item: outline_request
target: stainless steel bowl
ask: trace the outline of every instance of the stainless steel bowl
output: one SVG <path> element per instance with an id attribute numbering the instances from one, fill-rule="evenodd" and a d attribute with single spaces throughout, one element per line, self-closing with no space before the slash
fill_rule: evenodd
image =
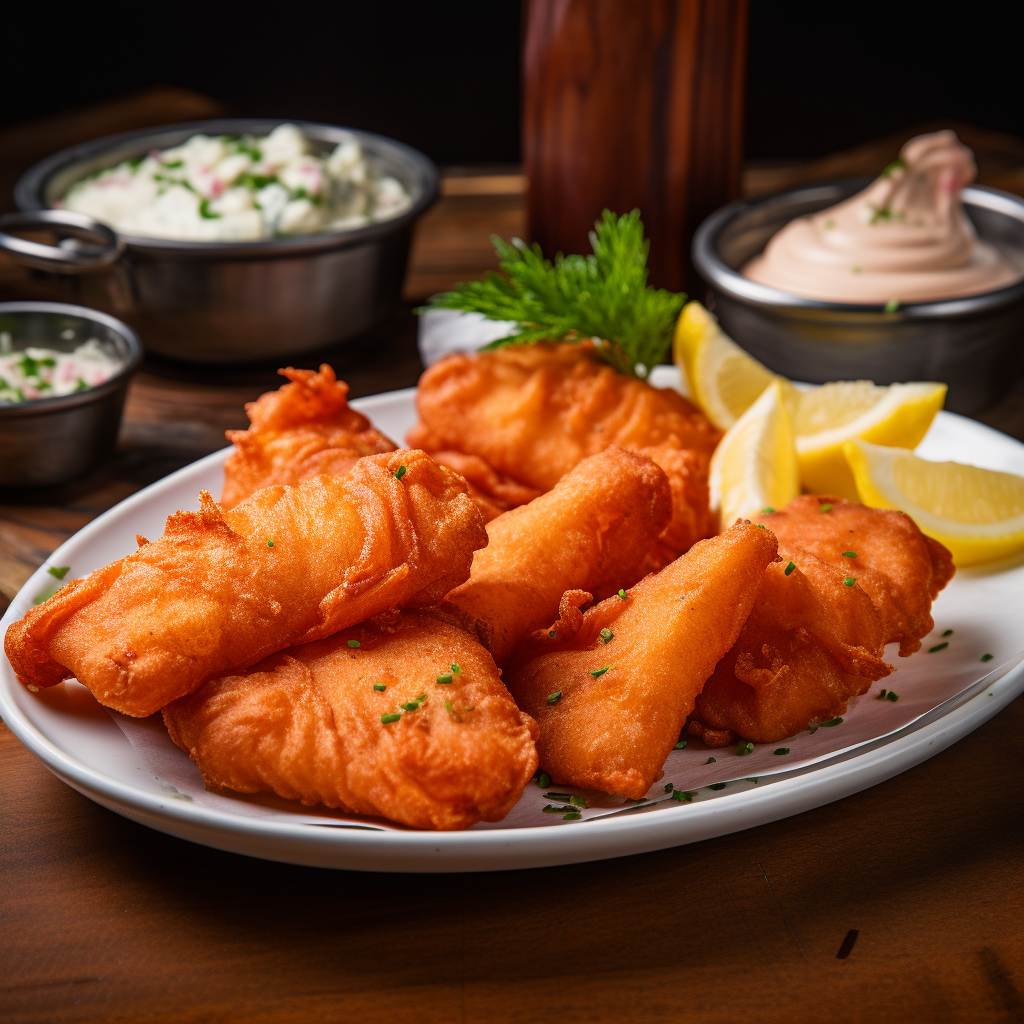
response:
<path id="1" fill-rule="evenodd" d="M 122 367 L 113 378 L 94 388 L 64 396 L 0 405 L 0 486 L 44 486 L 67 482 L 91 471 L 114 451 L 128 385 L 143 356 L 136 334 L 124 324 L 103 313 L 73 305 L 44 302 L 0 302 L 0 331 L 10 333 L 15 351 L 34 346 L 68 352 L 94 337 Z"/>
<path id="2" fill-rule="evenodd" d="M 709 300 L 727 334 L 769 368 L 793 379 L 819 383 L 835 380 L 869 379 L 879 384 L 917 380 L 943 381 L 949 385 L 946 407 L 959 413 L 974 414 L 996 402 L 1012 384 L 1020 364 L 1024 329 L 1024 278 L 1008 287 L 976 296 L 906 305 L 889 312 L 884 306 L 825 302 L 795 296 L 747 279 L 739 271 L 778 230 L 793 219 L 834 205 L 864 188 L 870 179 L 858 179 L 794 189 L 771 197 L 737 201 L 716 212 L 701 224 L 694 238 L 692 255 L 696 268 L 710 288 Z M 980 185 L 963 189 L 964 207 L 980 237 L 996 245 L 1024 275 L 1024 199 Z"/>
<path id="3" fill-rule="evenodd" d="M 356 337 L 390 314 L 398 305 L 415 220 L 436 200 L 438 182 L 436 168 L 423 154 L 405 145 L 371 133 L 315 123 L 277 119 L 220 119 L 161 127 L 111 136 L 68 148 L 34 165 L 16 184 L 14 196 L 21 213 L 0 218 L 0 247 L 38 272 L 53 271 L 52 294 L 106 310 L 128 322 L 144 338 L 147 350 L 176 359 L 209 363 L 234 363 L 290 356 Z M 411 207 L 400 216 L 360 228 L 250 242 L 196 242 L 121 235 L 87 217 L 51 209 L 72 184 L 86 176 L 157 149 L 179 145 L 194 134 L 266 135 L 281 123 L 296 123 L 320 150 L 328 151 L 342 141 L 357 140 L 373 167 L 398 179 L 412 197 Z M 74 236 L 55 247 L 1 233 L 5 230 L 46 230 Z"/>

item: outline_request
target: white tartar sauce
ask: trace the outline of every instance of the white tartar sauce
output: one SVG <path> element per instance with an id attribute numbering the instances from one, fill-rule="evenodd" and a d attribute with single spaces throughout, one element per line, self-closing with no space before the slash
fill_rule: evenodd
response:
<path id="1" fill-rule="evenodd" d="M 400 215 L 411 205 L 411 198 L 397 178 L 375 173 L 356 141 L 343 142 L 327 155 L 314 155 L 310 141 L 296 125 L 283 124 L 264 137 L 196 135 L 180 146 L 161 151 L 154 150 L 139 160 L 127 161 L 73 185 L 56 206 L 89 215 L 126 234 L 193 241 L 252 241 L 279 236 L 352 229 Z"/>
<path id="2" fill-rule="evenodd" d="M 20 350 L 12 350 L 11 334 L 4 332 L 0 334 L 0 402 L 8 403 L 60 396 L 89 389 L 104 383 L 121 370 L 123 364 L 110 356 L 96 339 L 90 339 L 71 352 L 61 352 L 53 349 L 30 347 Z"/>

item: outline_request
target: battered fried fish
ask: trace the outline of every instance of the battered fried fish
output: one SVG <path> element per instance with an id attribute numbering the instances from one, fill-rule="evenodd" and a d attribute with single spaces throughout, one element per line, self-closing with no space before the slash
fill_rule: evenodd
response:
<path id="1" fill-rule="evenodd" d="M 47 687 L 75 675 L 103 704 L 132 716 L 146 716 L 199 687 L 207 679 L 242 669 L 285 647 L 320 639 L 395 605 L 430 606 L 468 577 L 473 551 L 487 542 L 480 514 L 467 495 L 464 481 L 419 451 L 401 451 L 362 458 L 345 477 L 320 476 L 293 487 L 268 487 L 225 513 L 203 492 L 200 512 L 180 512 L 168 518 L 165 536 L 153 543 L 142 541 L 139 551 L 68 585 L 8 629 L 4 648 L 22 683 Z"/>
<path id="2" fill-rule="evenodd" d="M 507 684 L 515 700 L 540 725 L 540 764 L 555 782 L 641 798 L 661 776 L 663 763 L 677 741 L 694 701 L 717 662 L 735 642 L 755 600 L 764 570 L 776 556 L 776 540 L 770 532 L 749 524 L 738 524 L 722 535 L 696 544 L 689 552 L 658 573 L 645 578 L 623 598 L 613 596 L 581 615 L 571 606 L 588 595 L 570 595 L 552 640 L 543 631 L 530 639 L 507 672 Z"/>
<path id="3" fill-rule="evenodd" d="M 458 452 L 480 459 L 496 476 L 544 493 L 580 461 L 612 444 L 646 451 L 670 475 L 676 508 L 664 540 L 671 557 L 715 531 L 708 508 L 707 472 L 710 455 L 720 436 L 710 422 L 679 394 L 621 374 L 596 358 L 593 343 L 510 346 L 472 356 L 453 355 L 435 364 L 422 375 L 416 396 L 420 422 L 408 435 L 408 444 L 432 452 Z M 490 496 L 504 500 L 500 493 L 490 492 L 484 475 L 472 482 Z M 684 460 L 673 456 L 672 451 L 694 453 Z"/>
<path id="4" fill-rule="evenodd" d="M 277 484 L 296 484 L 311 477 L 323 474 L 344 475 L 360 457 L 395 451 L 396 445 L 373 427 L 368 419 L 348 406 L 348 384 L 337 379 L 329 364 L 322 364 L 319 372 L 290 368 L 277 371 L 291 381 L 276 391 L 266 393 L 244 407 L 252 425 L 246 431 L 228 430 L 225 435 L 236 447 L 224 464 L 225 481 L 220 503 L 225 510 L 230 509 L 260 489 Z"/>
<path id="5" fill-rule="evenodd" d="M 901 513 L 873 509 L 831 497 L 802 496 L 790 503 L 785 510 L 757 517 L 777 532 L 783 562 L 768 567 L 757 602 L 736 644 L 719 665 L 697 700 L 691 728 L 713 746 L 733 741 L 736 735 L 757 742 L 773 742 L 803 731 L 811 722 L 829 720 L 846 712 L 847 702 L 893 670 L 883 659 L 885 644 L 899 641 L 901 657 L 915 652 L 933 625 L 929 606 L 954 573 L 951 558 L 944 547 L 923 536 L 910 518 Z"/>
<path id="6" fill-rule="evenodd" d="M 470 579 L 450 592 L 438 608 L 482 641 L 499 665 L 503 665 L 516 646 L 533 631 L 553 621 L 564 591 L 581 589 L 603 596 L 635 582 L 643 573 L 647 554 L 671 516 L 671 493 L 665 474 L 650 459 L 618 447 L 611 447 L 582 461 L 547 493 L 487 523 L 488 544 L 474 555 Z"/>
<path id="7" fill-rule="evenodd" d="M 242 673 L 214 680 L 164 709 L 164 719 L 172 738 L 202 770 L 208 784 L 246 793 L 272 792 L 286 798 L 388 819 L 421 829 L 463 829 L 480 820 L 500 821 L 517 801 L 536 768 L 535 722 L 515 707 L 489 654 L 463 631 L 421 613 L 405 612 L 368 622 L 325 640 L 275 654 Z"/>

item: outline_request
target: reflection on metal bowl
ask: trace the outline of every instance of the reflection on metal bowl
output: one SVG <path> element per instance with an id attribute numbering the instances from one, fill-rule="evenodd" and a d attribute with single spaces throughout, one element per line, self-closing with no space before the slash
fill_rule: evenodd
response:
<path id="1" fill-rule="evenodd" d="M 68 395 L 0 405 L 0 486 L 36 487 L 60 484 L 87 474 L 112 453 L 115 446 L 128 385 L 143 356 L 135 333 L 111 316 L 78 306 L 44 302 L 0 302 L 0 330 L 11 335 L 15 351 L 34 346 L 69 353 L 93 337 L 121 366 L 119 371 L 103 384 Z"/>
<path id="2" fill-rule="evenodd" d="M 180 144 L 198 132 L 213 135 L 268 134 L 282 119 L 222 119 L 130 132 L 70 147 L 36 164 L 17 183 L 14 196 L 21 212 L 0 220 L 0 230 L 49 230 L 76 237 L 57 246 L 48 246 L 0 233 L 0 246 L 29 267 L 53 271 L 53 298 L 68 296 L 121 317 L 143 336 L 147 349 L 166 357 L 203 363 L 234 363 L 290 356 L 354 338 L 388 316 L 398 305 L 415 220 L 434 202 L 437 194 L 437 170 L 425 156 L 408 146 L 371 133 L 308 122 L 294 122 L 317 147 L 327 150 L 346 140 L 358 141 L 373 166 L 399 180 L 413 201 L 402 215 L 359 228 L 246 242 L 196 242 L 113 234 L 107 227 L 82 216 L 51 209 L 73 183 L 90 174 L 151 151 Z"/>
<path id="3" fill-rule="evenodd" d="M 693 263 L 711 290 L 708 299 L 727 334 L 769 368 L 793 379 L 819 383 L 835 380 L 869 379 L 880 384 L 917 380 L 943 381 L 949 385 L 946 407 L 956 413 L 974 414 L 995 403 L 1010 387 L 1020 364 L 1024 327 L 1024 278 L 1005 288 L 975 296 L 902 306 L 892 311 L 882 306 L 823 302 L 792 295 L 751 281 L 738 271 L 781 227 L 795 218 L 830 207 L 863 189 L 868 178 L 798 188 L 772 197 L 737 201 L 716 212 L 700 226 L 693 241 Z M 963 205 L 979 236 L 996 245 L 1024 275 L 1024 199 L 990 188 L 974 186 L 963 189 Z"/>

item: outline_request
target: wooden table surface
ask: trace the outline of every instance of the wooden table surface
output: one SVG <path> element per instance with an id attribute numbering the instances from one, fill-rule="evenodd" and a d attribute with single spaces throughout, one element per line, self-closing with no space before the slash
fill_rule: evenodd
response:
<path id="1" fill-rule="evenodd" d="M 2 803 L 0 925 L 0 1019 L 6 1022 L 151 1022 L 590 1021 L 1024 1021 L 1024 871 L 1024 699 L 1019 699 L 986 725 L 948 750 L 880 786 L 800 816 L 691 846 L 602 863 L 497 874 L 373 875 L 292 867 L 214 851 L 151 831 L 100 808 L 59 782 L 0 725 Z M 93 517 L 141 487 L 223 445 L 223 429 L 246 425 L 241 405 L 276 383 L 272 365 L 208 375 L 150 361 L 132 384 L 119 451 L 113 463 L 75 486 L 29 495 L 0 495 L 0 588 L 4 606 L 49 552 Z M 415 244 L 404 308 L 366 340 L 363 353 L 325 352 L 357 396 L 412 385 L 420 373 L 411 308 L 418 298 L 491 266 L 488 235 L 523 232 L 523 181 L 512 168 L 450 174 L 441 203 L 423 220 Z M 0 135 L 0 186 L 45 152 L 102 132 L 220 113 L 219 104 L 178 90 L 154 91 Z M 844 172 L 879 159 L 896 141 L 885 140 L 821 165 L 750 167 L 746 187 L 757 190 Z M 1024 185 L 1024 144 L 976 131 L 981 169 L 1005 187 Z M 980 418 L 1024 440 L 1024 385 L 1019 380 L 1007 400 Z M 17 295 L 17 273 L 0 267 L 0 292 Z"/>

